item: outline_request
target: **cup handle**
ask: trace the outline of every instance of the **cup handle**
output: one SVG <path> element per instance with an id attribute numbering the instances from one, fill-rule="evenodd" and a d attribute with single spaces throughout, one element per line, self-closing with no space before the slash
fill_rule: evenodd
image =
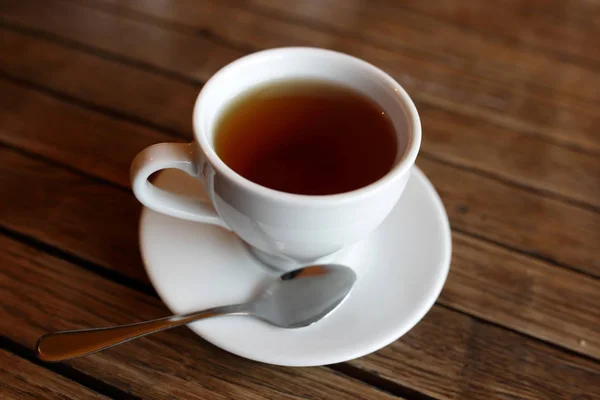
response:
<path id="1" fill-rule="evenodd" d="M 176 194 L 157 187 L 148 181 L 151 174 L 160 170 L 173 168 L 181 170 L 193 177 L 200 178 L 201 168 L 198 164 L 199 157 L 194 143 L 160 143 L 149 147 L 141 151 L 133 160 L 130 171 L 133 192 L 138 200 L 145 206 L 158 212 L 174 217 L 194 221 L 213 224 L 229 229 L 210 202 L 193 197 Z"/>

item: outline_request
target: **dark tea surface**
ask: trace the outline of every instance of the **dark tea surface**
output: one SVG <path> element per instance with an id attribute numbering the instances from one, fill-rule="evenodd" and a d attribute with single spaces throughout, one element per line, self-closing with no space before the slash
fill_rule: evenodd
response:
<path id="1" fill-rule="evenodd" d="M 243 177 L 268 188 L 290 193 L 312 195 L 329 195 L 355 190 L 370 184 L 384 176 L 392 168 L 397 152 L 397 140 L 391 120 L 373 100 L 351 89 L 326 82 L 314 81 L 283 81 L 269 84 L 252 89 L 236 98 L 222 115 L 217 127 L 214 143 L 217 154 L 231 168 Z"/>

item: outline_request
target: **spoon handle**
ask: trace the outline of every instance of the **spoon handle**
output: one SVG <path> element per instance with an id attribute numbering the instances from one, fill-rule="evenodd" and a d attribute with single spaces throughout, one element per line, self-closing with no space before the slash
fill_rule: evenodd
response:
<path id="1" fill-rule="evenodd" d="M 36 353 L 39 360 L 50 362 L 58 362 L 91 354 L 149 334 L 184 325 L 199 320 L 222 315 L 246 315 L 250 313 L 247 303 L 227 306 L 218 307 L 182 315 L 176 315 L 149 321 L 112 327 L 55 332 L 46 334 L 39 338 L 36 344 Z"/>

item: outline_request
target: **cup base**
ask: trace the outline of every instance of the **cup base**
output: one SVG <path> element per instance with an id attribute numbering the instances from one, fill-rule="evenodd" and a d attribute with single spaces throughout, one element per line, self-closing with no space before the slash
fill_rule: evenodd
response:
<path id="1" fill-rule="evenodd" d="M 247 249 L 253 257 L 263 264 L 276 271 L 281 272 L 285 272 L 311 265 L 335 263 L 341 259 L 346 252 L 347 248 L 342 249 L 326 256 L 310 260 L 301 261 L 270 254 L 251 246 L 246 245 Z"/>

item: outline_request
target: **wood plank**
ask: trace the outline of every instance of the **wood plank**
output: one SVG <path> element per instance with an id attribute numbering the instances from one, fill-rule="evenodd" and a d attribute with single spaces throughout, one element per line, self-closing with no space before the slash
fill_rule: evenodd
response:
<path id="1" fill-rule="evenodd" d="M 598 65 L 600 54 L 592 50 L 598 47 L 599 32 L 597 22 L 600 12 L 600 4 L 596 2 L 584 1 L 565 2 L 561 1 L 512 0 L 489 4 L 476 0 L 470 0 L 458 2 L 451 0 L 441 0 L 425 2 L 415 2 L 407 1 L 400 3 L 395 1 L 383 0 L 388 5 L 414 11 L 429 16 L 439 23 L 450 23 L 473 34 L 486 36 L 492 39 L 509 43 L 529 51 L 541 51 L 592 65 Z"/>
<path id="2" fill-rule="evenodd" d="M 513 186 L 492 180 L 478 174 L 419 157 L 418 163 L 433 181 L 445 202 L 452 224 L 456 228 L 571 267 L 595 276 L 600 276 L 600 260 L 597 256 L 596 242 L 600 231 L 600 214 L 532 193 L 528 193 Z M 128 168 L 130 161 L 137 152 L 153 143 L 174 140 L 168 136 L 127 122 L 110 119 L 104 116 L 54 99 L 48 96 L 0 80 L 0 90 L 10 95 L 0 98 L 0 140 L 22 147 L 124 186 L 129 186 Z M 54 127 L 59 127 L 63 134 L 55 135 Z M 19 184 L 18 178 L 8 176 L 4 179 L 14 179 L 14 184 Z M 16 220 L 14 216 L 8 214 L 7 221 Z M 107 157 L 106 149 L 112 149 L 111 157 Z M 23 209 L 25 219 L 28 211 Z M 17 205 L 24 205 L 16 199 Z"/>
<path id="3" fill-rule="evenodd" d="M 497 82 L 484 77 L 474 77 L 411 53 L 380 49 L 354 39 L 250 13 L 243 10 L 232 10 L 222 3 L 199 2 L 155 3 L 120 2 L 112 7 L 114 15 L 59 1 L 50 3 L 35 0 L 7 1 L 0 3 L 1 21 L 51 33 L 55 36 L 90 46 L 136 61 L 182 77 L 204 80 L 224 64 L 213 60 L 231 60 L 249 51 L 268 47 L 299 44 L 334 48 L 362 57 L 386 70 L 402 83 L 417 101 L 485 121 L 491 124 L 537 136 L 549 141 L 600 154 L 600 139 L 593 128 L 600 123 L 600 116 L 597 107 L 562 96 L 539 93 L 508 82 Z M 149 25 L 126 14 L 129 9 L 144 12 L 161 19 Z M 210 33 L 210 41 L 189 34 L 198 31 Z M 100 35 L 92 26 L 113 27 Z M 126 42 L 117 38 L 122 32 L 128 33 Z M 178 55 L 193 54 L 180 62 Z M 167 22 L 177 23 L 176 27 L 163 27 Z M 71 24 L 75 20 L 88 22 L 85 24 Z M 175 53 L 175 57 L 164 56 Z"/>
<path id="4" fill-rule="evenodd" d="M 423 125 L 422 155 L 471 169 L 485 172 L 501 180 L 537 190 L 554 197 L 564 199 L 600 212 L 600 157 L 581 153 L 509 129 L 499 128 L 475 119 L 451 114 L 443 110 L 416 102 Z"/>
<path id="5" fill-rule="evenodd" d="M 5 148 L 0 148 L 0 185 L 2 192 L 0 199 L 0 226 L 22 233 L 116 271 L 141 280 L 147 280 L 139 255 L 137 226 L 141 208 L 133 196 L 126 191 L 94 182 L 88 178 L 48 164 L 39 160 L 34 160 Z"/>
<path id="6" fill-rule="evenodd" d="M 0 90 L 4 95 L 0 97 L 0 140 L 15 145 L 78 168 L 129 188 L 129 169 L 131 161 L 140 150 L 152 144 L 164 141 L 176 141 L 173 137 L 161 133 L 126 121 L 119 121 L 98 113 L 60 101 L 31 89 L 27 89 L 0 79 Z M 114 153 L 109 157 L 108 148 Z M 73 156 L 77 159 L 77 163 L 72 162 Z"/>
<path id="7" fill-rule="evenodd" d="M 188 138 L 192 137 L 191 117 L 195 100 L 201 87 L 200 84 L 187 83 L 113 60 L 104 58 L 46 40 L 0 27 L 0 73 L 42 86 L 55 93 L 60 93 L 93 106 L 159 126 L 167 130 L 174 131 Z M 227 63 L 226 59 L 221 57 L 216 53 L 212 59 L 214 63 Z M 94 79 L 89 79 L 93 73 Z"/>
<path id="8" fill-rule="evenodd" d="M 9 30 L 1 30 L 0 53 L 1 72 L 76 98 L 100 107 L 118 112 L 166 129 L 170 132 L 181 135 L 188 139 L 192 137 L 190 120 L 193 106 L 199 88 L 149 72 L 84 53 Z M 487 172 L 503 180 L 535 189 L 600 211 L 600 158 L 582 153 L 543 141 L 538 138 L 490 125 L 473 118 L 451 113 L 417 101 L 425 131 L 422 154 L 447 162 Z M 89 79 L 90 70 L 94 72 L 97 79 Z"/>
<path id="9" fill-rule="evenodd" d="M 600 280 L 514 254 L 508 250 L 457 234 L 455 238 L 454 258 L 449 280 L 442 299 L 443 303 L 511 328 L 600 359 L 600 336 L 595 328 L 597 313 L 589 311 L 589 305 L 600 302 Z M 136 200 L 126 191 L 97 183 L 39 160 L 35 160 L 6 149 L 0 149 L 1 168 L 0 173 L 0 186 L 6 188 L 7 195 L 0 197 L 0 223 L 5 227 L 45 242 L 132 278 L 148 282 L 137 251 L 137 220 L 140 208 Z M 503 234 L 517 242 L 527 239 L 545 240 L 548 249 L 560 249 L 562 253 L 575 257 L 585 253 L 591 257 L 595 254 L 594 239 L 599 231 L 600 217 L 596 214 L 534 195 L 523 196 L 523 192 L 489 181 L 473 174 L 432 163 L 419 162 L 438 188 L 448 208 L 454 225 L 488 233 Z M 61 161 L 80 167 L 84 165 L 76 154 L 86 154 L 89 163 L 91 149 L 76 152 L 63 145 L 56 148 Z M 129 134 L 116 137 L 98 148 L 90 159 L 101 162 L 105 149 L 126 145 Z M 118 183 L 126 181 L 128 173 L 124 170 L 118 175 L 101 176 Z M 125 124 L 111 121 L 122 128 L 116 129 L 94 123 L 89 125 L 111 132 L 121 132 Z M 68 115 L 64 108 L 43 105 L 53 115 Z M 554 307 L 548 304 L 551 293 L 564 293 Z M 511 202 L 494 204 L 493 199 L 518 197 Z M 119 158 L 119 150 L 103 163 L 111 163 Z M 570 254 L 567 244 L 575 240 L 578 244 Z M 512 231 L 512 225 L 520 222 L 519 231 Z M 520 207 L 530 210 L 541 209 L 537 215 L 532 211 L 524 212 Z M 69 126 L 69 119 L 64 119 L 61 126 Z M 29 104 L 34 104 L 35 96 L 31 95 Z M 489 219 L 491 209 L 498 213 Z M 459 184 L 448 178 L 450 173 Z M 480 191 L 492 197 L 481 197 Z M 540 229 L 540 235 L 530 229 Z M 536 219 L 525 219 L 528 215 Z"/>
<path id="10" fill-rule="evenodd" d="M 89 18 L 85 9 L 71 7 L 68 3 L 39 1 L 19 1 L 5 0 L 0 3 L 1 20 L 8 22 L 19 22 L 28 27 L 35 28 L 57 27 L 56 35 L 104 50 L 110 50 L 118 55 L 140 60 L 141 65 L 162 67 L 167 66 L 177 74 L 193 70 L 199 76 L 211 75 L 222 66 L 222 59 L 233 60 L 239 56 L 239 52 L 217 44 L 199 35 L 193 36 L 172 31 L 166 36 L 162 28 L 133 21 L 123 20 L 116 22 L 114 17 L 105 13 L 96 12 Z M 163 52 L 165 43 L 168 43 L 169 50 Z"/>
<path id="11" fill-rule="evenodd" d="M 34 364 L 11 353 L 3 349 L 0 349 L 0 392 L 2 399 L 8 400 L 13 399 L 25 400 L 26 399 L 41 400 L 46 399 L 66 399 L 70 398 L 85 399 L 107 399 L 107 397 L 101 395 L 79 384 Z"/>
<path id="12" fill-rule="evenodd" d="M 453 232 L 453 254 L 452 267 L 439 302 L 458 310 L 564 347 L 600 359 L 600 333 L 598 328 L 600 321 L 600 308 L 596 306 L 600 300 L 600 281 L 583 275 L 552 266 L 528 256 L 517 254 L 457 232 Z"/>
<path id="13" fill-rule="evenodd" d="M 391 399 L 396 397 L 356 380 L 344 376 L 326 368 L 284 368 L 246 361 L 218 349 L 201 340 L 186 328 L 161 333 L 94 355 L 66 362 L 72 367 L 133 395 L 144 398 L 161 399 L 183 398 L 192 399 L 221 399 L 232 398 L 248 400 L 270 398 L 301 399 L 305 398 L 326 399 L 341 397 L 354 397 L 364 399 Z M 5 267 L 0 271 L 3 302 L 7 313 L 0 321 L 2 332 L 22 345 L 32 348 L 37 338 L 45 332 L 62 329 L 112 325 L 155 318 L 169 314 L 167 309 L 156 299 L 108 281 L 101 277 L 6 238 L 0 236 L 0 259 Z"/>
<path id="14" fill-rule="evenodd" d="M 553 348 L 520 335 L 478 322 L 467 316 L 435 306 L 421 323 L 403 338 L 375 354 L 355 361 L 353 365 L 371 371 L 376 371 L 380 376 L 399 382 L 409 381 L 424 394 L 446 399 L 597 399 L 600 392 L 600 367 L 598 363 L 558 352 Z"/>
<path id="15" fill-rule="evenodd" d="M 505 184 L 487 179 L 476 174 L 440 164 L 421 158 L 418 163 L 436 187 L 445 205 L 453 227 L 466 232 L 498 242 L 556 263 L 562 264 L 597 277 L 600 276 L 600 260 L 597 260 L 597 240 L 600 230 L 600 214 L 558 202 L 539 195 L 528 193 Z"/>
<path id="16" fill-rule="evenodd" d="M 436 305 L 420 324 L 400 340 L 376 353 L 349 363 L 378 374 L 382 377 L 440 399 L 461 398 L 508 398 L 512 396 L 523 399 L 548 398 L 592 398 L 600 388 L 600 364 L 561 351 L 521 335 L 484 323 Z M 220 398 L 217 393 L 238 398 L 263 398 L 267 396 L 302 398 L 360 397 L 365 398 L 392 398 L 388 395 L 322 368 L 289 369 L 250 362 L 227 354 L 197 339 L 190 331 L 181 329 L 160 333 L 92 356 L 70 361 L 69 365 L 124 390 L 145 398 L 150 393 L 157 398 L 173 397 Z M 164 307 L 155 299 L 110 282 L 89 272 L 0 236 L 0 247 L 8 249 L 0 255 L 0 262 L 9 267 L 2 270 L 3 297 L 9 305 L 6 318 L 0 319 L 0 325 L 9 337 L 28 347 L 32 346 L 38 336 L 48 330 L 107 325 L 152 318 L 166 314 Z"/>
<path id="17" fill-rule="evenodd" d="M 444 36 L 434 26 L 427 34 L 433 38 L 422 38 L 421 24 L 411 24 L 414 29 L 405 35 L 383 32 L 384 38 L 396 44 L 403 38 L 407 38 L 399 49 L 374 46 L 371 40 L 363 40 L 323 28 L 317 24 L 307 24 L 293 20 L 277 18 L 240 7 L 232 7 L 232 2 L 210 1 L 198 2 L 182 0 L 176 2 L 162 1 L 150 5 L 137 2 L 117 2 L 113 0 L 76 0 L 120 14 L 133 10 L 138 14 L 129 17 L 136 18 L 140 14 L 153 17 L 157 20 L 178 23 L 177 28 L 186 27 L 207 31 L 221 41 L 254 49 L 293 45 L 306 45 L 324 47 L 348 52 L 382 67 L 400 81 L 414 98 L 423 102 L 484 120 L 503 127 L 542 136 L 553 141 L 573 145 L 581 149 L 592 149 L 597 155 L 600 149 L 600 141 L 589 118 L 573 118 L 573 113 L 584 112 L 598 121 L 597 107 L 568 96 L 559 95 L 553 87 L 550 93 L 527 87 L 526 83 L 538 79 L 541 75 L 537 70 L 522 77 L 522 83 L 503 75 L 505 70 L 518 71 L 514 58 L 508 60 L 510 67 L 473 75 L 476 65 L 485 64 L 488 57 L 482 59 L 478 53 L 474 61 L 453 63 L 441 57 L 429 57 L 423 52 L 424 44 L 415 39 L 434 41 L 425 48 L 430 52 L 435 50 Z M 580 74 L 560 69 L 549 76 L 548 81 L 557 85 Z M 587 72 L 585 85 L 600 81 L 600 74 Z M 353 23 L 361 26 L 360 32 L 368 31 L 361 12 Z M 559 63 L 539 60 L 532 64 L 542 69 Z M 327 20 L 344 20 L 338 9 L 335 18 Z M 321 3 L 315 1 L 311 6 L 318 10 Z M 294 7 L 286 7 L 285 13 L 291 13 Z M 380 26 L 381 22 L 378 18 L 372 25 Z M 453 41 L 451 49 L 457 48 Z"/>
<path id="18" fill-rule="evenodd" d="M 340 34 L 360 38 L 382 47 L 420 53 L 427 57 L 450 65 L 466 74 L 487 77 L 538 90 L 547 90 L 555 94 L 563 94 L 592 101 L 600 100 L 600 95 L 595 89 L 583 87 L 588 81 L 598 82 L 597 64 L 590 66 L 578 64 L 570 57 L 550 52 L 540 52 L 506 41 L 490 40 L 476 32 L 470 31 L 412 12 L 410 6 L 401 8 L 394 4 L 380 1 L 368 4 L 341 0 L 311 0 L 292 6 L 285 0 L 240 0 L 239 7 L 259 14 L 289 19 L 299 23 L 311 24 L 324 30 L 333 29 Z M 591 15 L 579 30 L 579 37 L 568 44 L 583 53 L 593 53 L 600 45 L 600 35 L 593 36 L 594 31 L 600 32 L 593 24 Z M 524 33 L 517 15 L 530 5 L 521 1 L 521 9 L 517 9 L 512 21 L 503 29 Z M 557 29 L 579 22 L 570 20 L 568 13 L 563 13 L 553 27 Z M 481 21 L 494 20 L 493 12 L 501 7 L 505 13 L 515 10 L 498 5 L 488 11 Z M 559 6 L 550 4 L 543 7 L 546 12 L 538 12 L 547 15 L 558 10 Z M 527 22 L 525 26 L 534 30 L 538 28 L 536 18 Z M 434 8 L 434 4 L 428 4 L 426 8 Z M 486 7 L 478 6 L 477 12 Z M 569 8 L 577 8 L 572 3 Z"/>

